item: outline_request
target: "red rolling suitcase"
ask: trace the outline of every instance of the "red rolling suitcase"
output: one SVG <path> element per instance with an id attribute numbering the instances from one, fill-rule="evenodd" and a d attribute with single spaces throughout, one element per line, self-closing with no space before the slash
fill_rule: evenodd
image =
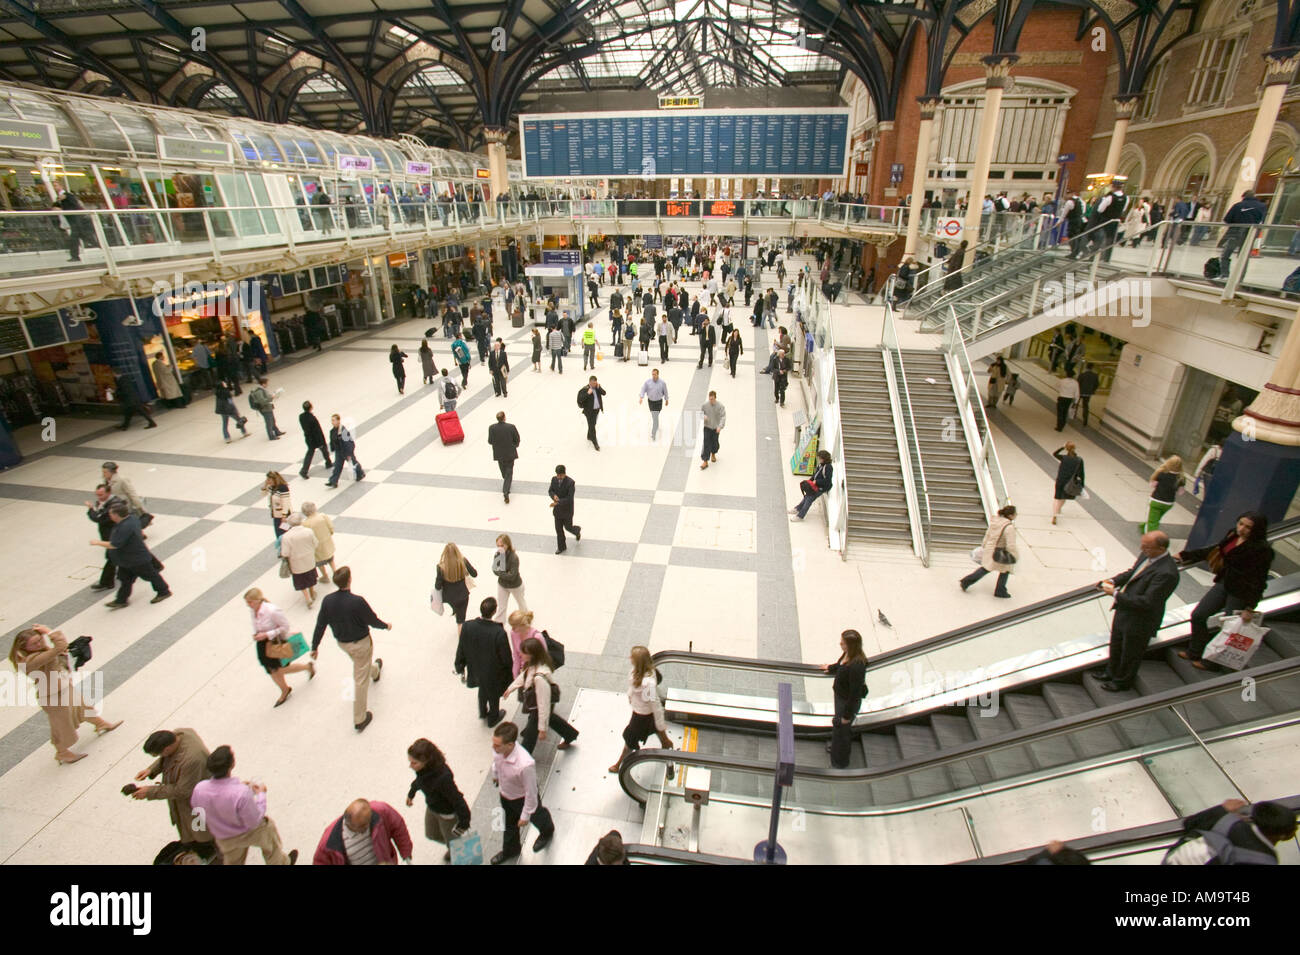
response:
<path id="1" fill-rule="evenodd" d="M 449 445 L 459 443 L 464 440 L 464 434 L 456 411 L 450 411 L 436 416 L 436 423 L 443 445 Z"/>

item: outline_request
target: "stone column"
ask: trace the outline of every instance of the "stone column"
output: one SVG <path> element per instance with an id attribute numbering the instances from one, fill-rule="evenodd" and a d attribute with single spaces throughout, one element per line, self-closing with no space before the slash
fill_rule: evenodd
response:
<path id="1" fill-rule="evenodd" d="M 1266 73 L 1264 80 L 1264 88 L 1244 155 L 1239 166 L 1236 180 L 1228 198 L 1229 203 L 1237 201 L 1245 190 L 1253 190 L 1260 175 L 1268 144 L 1278 116 L 1283 96 L 1300 60 L 1300 52 L 1293 50 L 1271 51 L 1265 55 Z"/>
<path id="2" fill-rule="evenodd" d="M 969 184 L 968 205 L 962 238 L 973 248 L 979 239 L 983 200 L 987 186 L 988 174 L 995 143 L 1001 101 L 1004 91 L 1011 84 L 1010 69 L 1018 57 L 1012 54 L 994 54 L 983 59 L 986 70 L 986 94 L 976 150 L 975 164 Z"/>
<path id="3" fill-rule="evenodd" d="M 1114 98 L 1114 102 L 1116 113 L 1116 117 L 1103 172 L 1105 176 L 1113 176 L 1117 173 L 1120 154 L 1125 144 L 1127 129 L 1133 114 L 1140 100 L 1140 95 L 1128 95 Z"/>
<path id="4" fill-rule="evenodd" d="M 497 128 L 485 128 L 486 153 L 491 177 L 490 181 L 493 203 L 510 188 L 508 175 L 506 143 L 509 130 Z"/>
<path id="5" fill-rule="evenodd" d="M 937 108 L 941 101 L 940 97 L 920 97 L 919 101 L 920 105 L 920 121 L 911 193 L 911 200 L 905 244 L 904 255 L 914 255 L 917 249 L 924 202 L 924 188 L 928 170 L 928 163 L 933 125 Z"/>

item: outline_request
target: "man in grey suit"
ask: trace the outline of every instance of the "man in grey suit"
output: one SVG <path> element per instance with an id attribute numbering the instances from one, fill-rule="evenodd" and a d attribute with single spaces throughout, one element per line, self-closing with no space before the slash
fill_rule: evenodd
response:
<path id="1" fill-rule="evenodd" d="M 520 443 L 520 436 L 516 427 L 506 422 L 505 412 L 497 412 L 496 423 L 488 428 L 488 441 L 493 450 L 493 455 L 499 467 L 503 480 L 503 495 L 505 503 L 509 503 L 509 494 L 512 482 L 514 463 L 518 456 L 517 449 Z"/>
<path id="2" fill-rule="evenodd" d="M 1101 581 L 1097 586 L 1115 599 L 1109 661 L 1105 667 L 1091 671 L 1091 675 L 1101 681 L 1102 689 L 1118 693 L 1132 687 L 1148 644 L 1160 628 L 1167 599 L 1175 590 L 1179 581 L 1178 565 L 1168 552 L 1169 538 L 1164 532 L 1152 531 L 1141 537 L 1140 550 L 1141 554 L 1131 569 L 1108 580 Z"/>

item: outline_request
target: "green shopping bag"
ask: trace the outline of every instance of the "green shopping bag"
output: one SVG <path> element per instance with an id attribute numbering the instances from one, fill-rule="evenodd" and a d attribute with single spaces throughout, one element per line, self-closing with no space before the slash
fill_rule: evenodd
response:
<path id="1" fill-rule="evenodd" d="M 292 647 L 292 654 L 288 657 L 281 659 L 282 666 L 287 666 L 294 661 L 310 652 L 310 647 L 309 643 L 302 633 L 294 633 L 285 642 Z"/>

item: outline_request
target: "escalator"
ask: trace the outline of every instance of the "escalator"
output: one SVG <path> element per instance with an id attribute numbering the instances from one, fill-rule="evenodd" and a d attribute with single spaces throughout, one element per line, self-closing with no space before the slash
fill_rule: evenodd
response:
<path id="1" fill-rule="evenodd" d="M 1186 578 L 1140 668 L 1133 691 L 1105 692 L 1086 671 L 1106 660 L 1111 599 L 1093 589 L 1080 590 L 874 658 L 868 670 L 869 696 L 854 726 L 858 736 L 850 769 L 831 770 L 823 742 L 829 737 L 830 681 L 817 667 L 669 652 L 655 655 L 669 687 L 668 717 L 686 726 L 689 752 L 645 750 L 627 759 L 619 779 L 627 793 L 648 806 L 643 844 L 662 844 L 673 807 L 706 784 L 710 806 L 728 806 L 729 824 L 770 804 L 776 758 L 774 687 L 784 680 L 795 687 L 796 776 L 786 803 L 833 822 L 850 843 L 858 819 L 891 819 L 910 830 L 907 815 L 945 812 L 951 840 L 969 839 L 970 858 L 985 855 L 972 822 L 980 804 L 1032 786 L 1045 793 L 1084 779 L 1088 790 L 1107 772 L 1149 788 L 1160 801 L 1158 819 L 1197 810 L 1183 777 L 1212 778 L 1223 772 L 1214 751 L 1234 753 L 1242 741 L 1259 735 L 1300 733 L 1300 579 L 1295 558 L 1300 529 L 1282 525 L 1273 535 L 1277 569 L 1289 572 L 1272 580 L 1260 607 L 1271 630 L 1244 673 L 1210 673 L 1193 668 L 1175 653 L 1189 635 L 1188 616 L 1208 581 Z M 693 830 L 688 843 L 697 851 L 726 855 L 717 842 Z M 670 763 L 680 769 L 670 780 L 665 770 Z"/>

